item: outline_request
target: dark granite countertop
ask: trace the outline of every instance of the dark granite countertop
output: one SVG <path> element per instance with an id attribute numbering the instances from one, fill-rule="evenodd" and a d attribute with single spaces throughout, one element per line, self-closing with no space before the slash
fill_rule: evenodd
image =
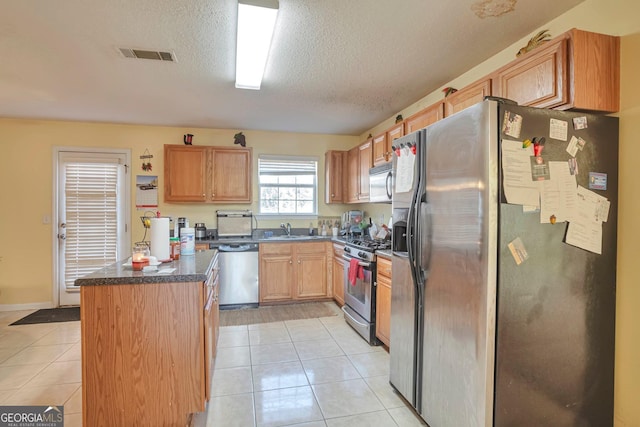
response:
<path id="1" fill-rule="evenodd" d="M 74 285 L 79 286 L 104 285 L 131 284 L 165 283 L 186 282 L 198 282 L 206 280 L 206 273 L 213 257 L 217 254 L 217 250 L 198 251 L 192 256 L 181 256 L 179 260 L 168 263 L 164 263 L 157 266 L 158 270 L 146 272 L 140 271 L 134 271 L 129 267 L 124 267 L 126 260 L 120 261 L 76 280 Z M 171 272 L 164 273 L 161 271 L 176 268 Z"/>
<path id="2" fill-rule="evenodd" d="M 271 237 L 245 238 L 232 238 L 208 239 L 202 239 L 196 240 L 196 243 L 202 243 L 213 244 L 213 246 L 256 243 L 260 244 L 265 243 L 278 243 L 285 242 L 292 243 L 297 242 L 328 241 L 333 240 L 332 236 L 323 236 L 293 235 L 288 237 L 281 235 L 275 235 Z"/>

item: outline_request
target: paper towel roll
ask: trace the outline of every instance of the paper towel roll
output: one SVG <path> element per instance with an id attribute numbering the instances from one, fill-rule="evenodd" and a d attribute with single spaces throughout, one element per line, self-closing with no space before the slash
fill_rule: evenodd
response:
<path id="1" fill-rule="evenodd" d="M 150 235 L 150 240 L 151 242 L 150 247 L 151 255 L 156 257 L 160 261 L 168 260 L 170 257 L 170 241 L 169 218 L 151 218 Z"/>

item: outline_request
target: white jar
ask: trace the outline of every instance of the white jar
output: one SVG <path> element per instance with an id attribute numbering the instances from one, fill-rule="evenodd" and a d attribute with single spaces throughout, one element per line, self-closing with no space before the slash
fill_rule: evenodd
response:
<path id="1" fill-rule="evenodd" d="M 184 256 L 195 255 L 195 228 L 185 228 L 187 227 L 181 229 L 180 236 L 180 255 Z"/>

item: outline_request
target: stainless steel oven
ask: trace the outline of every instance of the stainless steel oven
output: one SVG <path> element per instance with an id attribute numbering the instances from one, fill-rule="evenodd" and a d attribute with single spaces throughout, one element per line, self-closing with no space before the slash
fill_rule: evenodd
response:
<path id="1" fill-rule="evenodd" d="M 356 330 L 370 345 L 378 345 L 375 335 L 375 321 L 376 299 L 375 290 L 376 260 L 375 249 L 388 248 L 388 241 L 362 240 L 354 240 L 346 243 L 343 258 L 345 263 L 344 274 L 344 293 L 345 303 L 343 307 L 346 322 Z"/>

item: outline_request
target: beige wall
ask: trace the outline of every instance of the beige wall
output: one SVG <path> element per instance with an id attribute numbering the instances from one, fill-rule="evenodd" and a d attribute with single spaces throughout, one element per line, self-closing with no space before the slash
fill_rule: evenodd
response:
<path id="1" fill-rule="evenodd" d="M 640 239 L 640 221 L 636 218 L 640 212 L 640 200 L 637 189 L 638 178 L 635 172 L 640 156 L 640 145 L 637 140 L 640 133 L 640 15 L 640 0 L 588 0 L 539 29 L 549 29 L 553 37 L 573 28 L 621 36 L 621 96 L 620 121 L 619 213 L 617 293 L 615 391 L 615 427 L 640 427 L 640 335 L 637 331 L 640 324 L 640 290 L 636 256 Z M 530 35 L 445 85 L 460 88 L 479 79 L 514 59 L 517 51 L 528 42 Z M 401 112 L 405 118 L 441 99 L 443 94 L 438 89 Z M 360 136 L 361 142 L 370 133 L 375 135 L 392 126 L 396 114 Z"/>
<path id="2" fill-rule="evenodd" d="M 164 185 L 163 168 L 163 144 L 182 144 L 183 133 L 194 133 L 194 144 L 202 145 L 233 146 L 233 130 L 198 129 L 67 122 L 0 119 L 0 132 L 3 165 L 0 169 L 0 233 L 3 243 L 0 250 L 0 308 L 15 308 L 40 303 L 49 304 L 53 301 L 52 254 L 54 241 L 52 224 L 43 224 L 43 216 L 53 217 L 52 206 L 53 151 L 55 147 L 88 147 L 123 148 L 131 150 L 131 163 L 132 242 L 141 240 L 144 232 L 139 217 L 144 211 L 135 211 L 135 175 L 158 175 L 160 188 Z M 247 146 L 253 148 L 253 169 L 257 170 L 257 157 L 263 153 L 317 156 L 319 161 L 319 213 L 323 216 L 339 216 L 345 206 L 324 204 L 324 152 L 330 149 L 344 149 L 356 144 L 357 137 L 345 136 L 246 131 Z M 203 222 L 211 228 L 215 227 L 215 210 L 228 208 L 253 209 L 257 213 L 257 203 L 237 205 L 211 204 L 165 204 L 160 194 L 159 209 L 163 216 L 187 216 L 192 223 Z M 142 171 L 139 157 L 147 148 L 152 155 L 153 172 Z M 279 226 L 280 219 L 259 221 L 259 227 Z M 290 221 L 294 227 L 308 227 L 310 220 Z M 257 200 L 257 176 L 253 173 L 253 201 Z"/>

